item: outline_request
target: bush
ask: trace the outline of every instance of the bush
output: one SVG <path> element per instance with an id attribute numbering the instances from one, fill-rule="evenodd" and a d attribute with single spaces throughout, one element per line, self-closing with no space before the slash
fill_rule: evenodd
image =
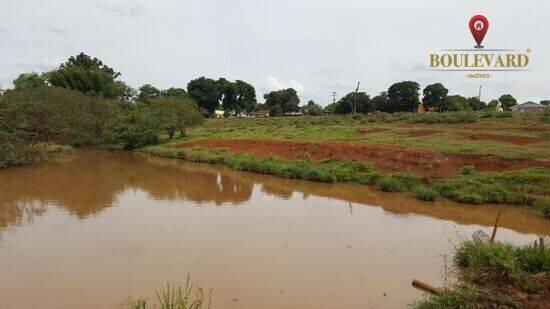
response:
<path id="1" fill-rule="evenodd" d="M 510 244 L 496 243 L 489 243 L 474 241 L 467 241 L 458 248 L 455 258 L 457 265 L 463 269 L 464 273 L 468 279 L 481 284 L 500 282 L 513 284 L 517 287 L 531 292 L 535 287 L 530 275 L 550 270 L 550 249 L 531 245 L 521 247 L 517 247 Z"/>
<path id="2" fill-rule="evenodd" d="M 474 304 L 478 302 L 479 295 L 473 287 L 465 285 L 461 285 L 452 289 L 445 290 L 443 294 L 438 296 L 431 296 L 421 301 L 414 304 L 413 307 L 417 309 L 455 309 L 472 308 Z"/>
<path id="3" fill-rule="evenodd" d="M 473 175 L 475 172 L 475 167 L 472 165 L 467 165 L 463 167 L 462 172 L 463 175 Z"/>
<path id="4" fill-rule="evenodd" d="M 439 196 L 439 192 L 429 187 L 425 186 L 416 186 L 413 191 L 416 198 L 421 200 L 430 201 L 435 201 Z"/>

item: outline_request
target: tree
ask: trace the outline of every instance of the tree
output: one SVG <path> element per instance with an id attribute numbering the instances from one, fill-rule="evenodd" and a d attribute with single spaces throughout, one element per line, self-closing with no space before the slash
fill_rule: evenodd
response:
<path id="1" fill-rule="evenodd" d="M 541 105 L 548 106 L 550 105 L 550 100 L 541 100 L 540 103 Z"/>
<path id="2" fill-rule="evenodd" d="M 255 88 L 251 85 L 241 80 L 236 80 L 237 96 L 237 103 L 240 109 L 245 111 L 247 114 L 255 110 L 257 104 Z"/>
<path id="3" fill-rule="evenodd" d="M 314 102 L 313 100 L 309 100 L 307 105 L 303 107 L 304 113 L 308 115 L 315 116 L 320 116 L 324 114 L 323 108 L 319 105 Z"/>
<path id="4" fill-rule="evenodd" d="M 284 90 L 273 91 L 264 95 L 265 102 L 268 107 L 272 110 L 275 106 L 279 106 L 280 110 L 281 110 L 283 115 L 289 112 L 294 112 L 299 110 L 299 105 L 300 101 L 296 91 L 293 88 L 283 89 Z"/>
<path id="5" fill-rule="evenodd" d="M 189 99 L 177 97 L 169 97 L 167 98 L 159 98 L 151 100 L 149 104 L 152 118 L 159 123 L 159 128 L 167 133 L 171 140 L 174 136 L 175 132 L 179 130 L 185 136 L 185 128 L 197 125 L 202 123 L 202 117 L 199 112 L 195 102 Z"/>
<path id="6" fill-rule="evenodd" d="M 422 102 L 428 109 L 433 108 L 441 112 L 443 109 L 445 100 L 448 94 L 448 90 L 440 83 L 437 83 L 426 86 L 423 91 L 423 97 Z"/>
<path id="7" fill-rule="evenodd" d="M 496 111 L 498 107 L 499 103 L 499 101 L 497 100 L 491 100 L 487 105 L 487 109 L 492 111 Z"/>
<path id="8" fill-rule="evenodd" d="M 21 74 L 13 81 L 14 89 L 15 90 L 24 90 L 31 89 L 48 86 L 46 80 L 40 75 L 37 73 L 34 72 L 30 73 L 25 73 Z"/>
<path id="9" fill-rule="evenodd" d="M 381 92 L 379 95 L 374 97 L 371 102 L 372 106 L 372 110 L 377 111 L 386 112 L 390 112 L 392 111 L 392 107 L 388 97 L 387 92 Z"/>
<path id="10" fill-rule="evenodd" d="M 480 101 L 478 97 L 471 97 L 467 99 L 469 106 L 472 109 L 470 110 L 477 111 L 484 110 L 487 108 L 487 104 L 485 102 L 481 101 Z"/>
<path id="11" fill-rule="evenodd" d="M 451 96 L 447 96 L 447 97 L 444 103 L 444 107 L 443 110 L 448 111 L 465 111 L 470 110 L 470 107 L 468 101 L 465 97 L 458 95 L 453 95 Z"/>
<path id="12" fill-rule="evenodd" d="M 201 77 L 196 79 L 189 82 L 187 86 L 187 92 L 191 98 L 195 100 L 200 108 L 206 110 L 209 114 L 213 114 L 215 110 L 219 107 L 219 102 L 222 96 L 220 88 L 220 83 L 210 78 Z"/>
<path id="13" fill-rule="evenodd" d="M 388 96 L 391 103 L 393 107 L 394 112 L 404 111 L 408 111 L 412 112 L 416 111 L 419 104 L 419 92 L 420 87 L 418 83 L 411 81 L 405 81 L 393 84 L 388 90 Z"/>
<path id="14" fill-rule="evenodd" d="M 138 104 L 131 106 L 120 113 L 113 124 L 114 129 L 113 130 L 116 134 L 119 141 L 123 143 L 124 149 L 131 150 L 158 143 L 158 134 L 160 126 L 160 122 L 151 116 L 151 110 L 146 104 Z"/>
<path id="15" fill-rule="evenodd" d="M 155 87 L 150 84 L 146 84 L 137 89 L 139 90 L 138 91 L 137 100 L 141 102 L 149 102 L 149 101 L 160 97 L 161 96 L 161 92 L 159 89 Z"/>
<path id="16" fill-rule="evenodd" d="M 116 72 L 111 68 L 106 65 L 100 60 L 82 53 L 74 57 L 70 57 L 66 62 L 61 64 L 58 70 L 45 73 L 46 78 L 51 86 L 67 88 L 77 90 L 86 94 L 108 98 L 112 98 L 119 99 L 125 96 L 128 86 L 121 81 L 116 80 L 121 74 Z"/>
<path id="17" fill-rule="evenodd" d="M 172 87 L 161 91 L 161 96 L 164 97 L 186 97 L 187 95 L 186 91 L 185 90 L 181 88 L 176 88 Z"/>
<path id="18" fill-rule="evenodd" d="M 350 92 L 345 96 L 340 99 L 336 104 L 335 109 L 335 114 L 350 114 L 353 112 L 353 108 L 354 102 L 356 105 L 356 112 L 361 113 L 366 113 L 372 110 L 372 106 L 370 98 L 365 92 Z"/>
<path id="19" fill-rule="evenodd" d="M 517 101 L 512 95 L 508 94 L 504 94 L 498 99 L 500 103 L 503 110 L 506 111 L 511 111 L 511 108 L 516 105 L 517 105 Z"/>

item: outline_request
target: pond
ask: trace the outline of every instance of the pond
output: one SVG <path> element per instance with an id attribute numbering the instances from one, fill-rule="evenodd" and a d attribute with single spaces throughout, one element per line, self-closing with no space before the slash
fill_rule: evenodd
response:
<path id="1" fill-rule="evenodd" d="M 188 274 L 204 288 L 213 290 L 213 308 L 404 308 L 423 294 L 411 287 L 411 281 L 416 278 L 439 287 L 452 281 L 452 257 L 454 246 L 480 228 L 489 234 L 499 207 L 460 205 L 448 201 L 422 202 L 401 194 L 384 193 L 359 185 L 325 184 L 231 171 L 222 167 L 147 156 L 121 151 L 80 150 L 68 160 L 37 166 L 0 170 L 0 308 L 123 308 L 133 299 L 154 299 L 154 291 L 168 283 L 183 284 Z M 497 236 L 499 240 L 520 244 L 531 243 L 539 235 L 550 235 L 550 225 L 540 214 L 521 208 L 505 207 Z"/>

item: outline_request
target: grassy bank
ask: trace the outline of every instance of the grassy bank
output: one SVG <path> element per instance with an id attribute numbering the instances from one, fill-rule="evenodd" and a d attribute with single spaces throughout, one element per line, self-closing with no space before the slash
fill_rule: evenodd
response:
<path id="1" fill-rule="evenodd" d="M 542 308 L 548 304 L 548 293 L 550 285 L 550 249 L 539 245 L 516 246 L 502 243 L 487 243 L 475 241 L 467 241 L 458 248 L 455 257 L 455 263 L 458 268 L 462 282 L 458 285 L 445 290 L 442 295 L 428 297 L 416 303 L 414 307 L 420 309 L 453 308 L 521 308 L 527 305 L 533 305 L 537 308 Z"/>
<path id="2" fill-rule="evenodd" d="M 550 169 L 542 168 L 534 168 L 502 173 L 479 173 L 470 167 L 465 167 L 462 173 L 446 179 L 428 179 L 413 175 L 400 173 L 381 176 L 372 164 L 351 160 L 331 159 L 315 161 L 307 157 L 302 157 L 295 160 L 289 160 L 273 157 L 258 157 L 245 153 L 230 153 L 223 149 L 195 147 L 187 148 L 173 148 L 160 145 L 143 148 L 140 152 L 162 157 L 181 159 L 193 162 L 199 162 L 224 165 L 235 170 L 253 172 L 278 176 L 280 177 L 332 183 L 336 182 L 355 183 L 365 185 L 374 185 L 381 190 L 389 192 L 403 192 L 412 195 L 421 200 L 434 201 L 441 195 L 459 202 L 473 204 L 489 203 L 502 204 L 511 204 L 532 207 L 545 212 L 547 216 L 550 208 L 548 203 L 550 176 Z"/>
<path id="3" fill-rule="evenodd" d="M 313 161 L 307 158 L 302 158 L 295 160 L 288 160 L 272 157 L 257 158 L 250 154 L 241 153 L 231 154 L 222 149 L 196 147 L 179 149 L 167 148 L 160 146 L 154 146 L 138 150 L 141 152 L 163 157 L 182 159 L 194 162 L 200 162 L 225 165 L 235 170 L 253 172 L 278 176 L 293 179 L 300 179 L 330 183 L 339 182 L 345 182 L 363 184 L 374 184 L 379 177 L 373 165 L 357 161 L 332 159 L 320 161 Z"/>

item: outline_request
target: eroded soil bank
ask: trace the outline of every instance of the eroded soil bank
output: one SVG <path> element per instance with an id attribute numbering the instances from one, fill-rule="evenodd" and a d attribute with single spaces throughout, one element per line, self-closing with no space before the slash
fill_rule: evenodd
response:
<path id="1" fill-rule="evenodd" d="M 464 155 L 454 154 L 442 155 L 427 150 L 397 147 L 392 145 L 363 142 L 339 142 L 335 141 L 317 142 L 301 142 L 276 140 L 228 139 L 211 139 L 183 143 L 176 146 L 181 148 L 197 146 L 211 148 L 224 148 L 232 152 L 250 152 L 257 156 L 276 156 L 288 159 L 294 159 L 301 156 L 307 156 L 315 160 L 331 158 L 354 159 L 372 163 L 383 173 L 401 172 L 410 173 L 433 178 L 447 177 L 460 171 L 466 165 L 473 165 L 478 171 L 493 171 L 497 172 L 521 169 L 532 167 L 550 167 L 550 161 L 529 159 L 521 160 L 506 159 L 490 155 Z"/>

